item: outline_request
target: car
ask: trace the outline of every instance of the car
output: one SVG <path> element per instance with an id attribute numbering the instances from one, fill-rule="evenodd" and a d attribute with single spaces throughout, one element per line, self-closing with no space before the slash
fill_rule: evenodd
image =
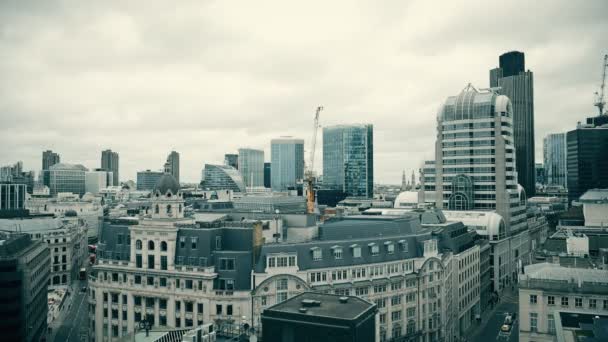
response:
<path id="1" fill-rule="evenodd" d="M 502 333 L 503 332 L 507 333 L 511 331 L 512 327 L 512 325 L 507 324 L 503 324 L 500 329 Z"/>
<path id="2" fill-rule="evenodd" d="M 86 292 L 87 290 L 87 286 L 83 286 L 82 288 L 81 286 L 81 292 Z"/>

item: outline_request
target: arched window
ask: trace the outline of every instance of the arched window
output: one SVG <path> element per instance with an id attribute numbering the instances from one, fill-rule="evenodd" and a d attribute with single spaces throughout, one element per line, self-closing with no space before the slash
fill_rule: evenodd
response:
<path id="1" fill-rule="evenodd" d="M 182 211 L 182 206 L 183 205 L 179 204 L 179 213 L 183 212 Z"/>
<path id="2" fill-rule="evenodd" d="M 158 203 L 155 207 L 155 214 L 158 214 L 159 212 L 159 207 Z"/>
<path id="3" fill-rule="evenodd" d="M 149 241 L 148 244 L 148 250 L 154 250 L 155 246 L 155 245 L 153 241 Z"/>
<path id="4" fill-rule="evenodd" d="M 172 209 L 171 205 L 167 205 L 166 209 L 166 213 L 169 214 L 171 214 L 172 210 Z"/>
<path id="5" fill-rule="evenodd" d="M 67 275 L 63 274 L 65 275 L 62 275 L 62 279 L 61 283 L 63 284 L 67 284 Z"/>
<path id="6" fill-rule="evenodd" d="M 161 251 L 167 251 L 167 243 L 164 241 L 162 241 L 161 244 Z"/>
<path id="7" fill-rule="evenodd" d="M 142 242 L 141 240 L 137 240 L 136 243 L 136 248 L 137 250 L 141 250 L 142 248 Z"/>

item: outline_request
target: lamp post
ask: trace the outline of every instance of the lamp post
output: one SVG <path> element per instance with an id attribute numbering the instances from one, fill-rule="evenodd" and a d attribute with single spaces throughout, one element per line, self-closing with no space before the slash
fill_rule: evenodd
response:
<path id="1" fill-rule="evenodd" d="M 274 217 L 275 221 L 275 234 L 273 234 L 274 239 L 275 237 L 275 242 L 278 243 L 281 235 L 279 232 L 279 226 L 280 210 L 276 208 Z"/>
<path id="2" fill-rule="evenodd" d="M 149 335 L 149 331 L 151 327 L 151 323 L 148 315 L 146 314 L 145 318 L 138 323 L 140 329 L 145 329 L 146 333 L 146 337 L 150 336 Z"/>

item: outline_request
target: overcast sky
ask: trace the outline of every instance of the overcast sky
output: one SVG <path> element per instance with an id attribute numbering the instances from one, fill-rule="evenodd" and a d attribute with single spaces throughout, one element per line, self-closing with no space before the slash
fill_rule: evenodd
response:
<path id="1" fill-rule="evenodd" d="M 526 67 L 534 72 L 536 155 L 540 162 L 544 134 L 572 129 L 578 121 L 596 113 L 592 96 L 599 86 L 602 57 L 608 50 L 608 1 L 502 1 L 498 2 L 458 1 L 255 1 L 17 1 L 0 1 L 0 166 L 22 160 L 26 169 L 40 170 L 42 150 L 51 149 L 60 154 L 62 162 L 81 163 L 90 168 L 99 167 L 101 150 L 109 148 L 120 153 L 120 180 L 135 179 L 136 170 L 161 168 L 172 148 L 181 154 L 181 180 L 198 182 L 203 164 L 223 162 L 223 155 L 244 146 L 264 149 L 269 160 L 269 139 L 287 134 L 305 139 L 308 150 L 315 107 L 324 105 L 320 124 L 369 123 L 374 125 L 375 182 L 399 183 L 402 170 L 416 168 L 433 155 L 437 110 L 446 97 L 457 94 L 470 82 L 479 87 L 488 87 L 489 69 L 497 67 L 499 54 L 512 50 L 525 51 Z M 322 160 L 320 147 L 315 160 Z"/>

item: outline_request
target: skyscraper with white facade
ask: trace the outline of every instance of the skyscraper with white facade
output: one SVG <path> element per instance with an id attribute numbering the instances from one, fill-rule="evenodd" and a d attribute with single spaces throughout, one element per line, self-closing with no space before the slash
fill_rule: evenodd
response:
<path id="1" fill-rule="evenodd" d="M 264 187 L 264 151 L 250 148 L 240 148 L 238 151 L 238 164 L 244 183 L 247 188 Z"/>
<path id="2" fill-rule="evenodd" d="M 566 179 L 567 181 L 567 162 L 566 158 L 567 154 L 566 133 L 558 133 L 556 134 L 550 134 L 545 137 L 543 141 L 543 152 L 545 175 L 545 181 L 547 185 L 560 185 L 566 188 L 567 186 Z"/>
<path id="3" fill-rule="evenodd" d="M 526 224 L 525 206 L 520 204 L 520 191 L 517 182 L 516 159 L 513 134 L 513 109 L 508 97 L 488 90 L 480 91 L 469 84 L 459 95 L 449 97 L 438 112 L 435 170 L 435 182 L 436 206 L 450 210 L 484 210 L 495 211 L 504 218 L 508 230 L 517 231 L 525 228 Z"/>
<path id="4" fill-rule="evenodd" d="M 304 139 L 296 139 L 289 137 L 282 137 L 280 138 L 271 140 L 271 187 L 273 191 L 285 191 L 290 187 L 295 186 L 297 181 L 303 179 L 304 173 Z"/>
<path id="5" fill-rule="evenodd" d="M 373 196 L 373 181 L 374 177 L 373 158 L 373 125 L 369 124 L 361 124 L 357 125 L 340 125 L 323 128 L 323 184 L 328 188 L 345 192 L 348 196 L 361 197 L 365 197 L 369 198 Z"/>

